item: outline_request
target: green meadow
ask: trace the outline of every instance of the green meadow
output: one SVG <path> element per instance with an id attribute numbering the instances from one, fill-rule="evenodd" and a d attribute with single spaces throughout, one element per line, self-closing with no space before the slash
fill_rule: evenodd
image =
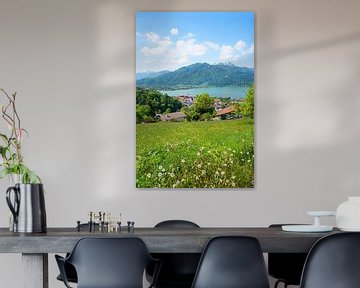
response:
<path id="1" fill-rule="evenodd" d="M 161 122 L 145 124 L 137 124 L 136 134 L 136 188 L 254 188 L 254 121 L 249 119 L 234 120 L 187 122 Z"/>

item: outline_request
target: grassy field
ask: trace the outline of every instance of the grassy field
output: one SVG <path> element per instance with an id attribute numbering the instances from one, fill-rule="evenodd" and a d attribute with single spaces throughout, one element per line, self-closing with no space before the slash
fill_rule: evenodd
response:
<path id="1" fill-rule="evenodd" d="M 136 138 L 136 187 L 141 188 L 246 188 L 254 187 L 254 120 L 226 120 L 224 121 L 194 122 L 163 122 L 137 125 Z"/>

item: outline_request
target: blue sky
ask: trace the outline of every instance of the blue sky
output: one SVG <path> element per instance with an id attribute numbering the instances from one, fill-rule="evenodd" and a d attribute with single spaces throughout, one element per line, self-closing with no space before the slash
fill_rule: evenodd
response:
<path id="1" fill-rule="evenodd" d="M 231 62 L 239 66 L 250 67 L 254 67 L 254 12 L 138 12 L 136 15 L 136 72 L 158 71 L 165 70 L 174 70 L 184 66 L 199 62 L 206 62 L 212 64 L 222 62 Z"/>

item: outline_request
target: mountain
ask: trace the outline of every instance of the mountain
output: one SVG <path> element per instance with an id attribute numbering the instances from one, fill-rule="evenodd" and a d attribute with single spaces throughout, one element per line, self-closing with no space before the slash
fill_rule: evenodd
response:
<path id="1" fill-rule="evenodd" d="M 163 74 L 171 72 L 168 70 L 162 70 L 164 71 L 154 72 L 144 72 L 136 73 L 136 80 L 139 80 L 145 78 L 154 78 L 158 76 Z"/>
<path id="2" fill-rule="evenodd" d="M 206 63 L 198 63 L 180 68 L 172 72 L 168 72 L 152 78 L 149 77 L 136 80 L 137 87 L 141 87 L 152 88 L 162 90 L 172 90 L 186 88 L 217 86 L 227 86 L 250 85 L 254 82 L 254 68 L 240 67 L 230 63 L 221 63 L 213 65 Z"/>

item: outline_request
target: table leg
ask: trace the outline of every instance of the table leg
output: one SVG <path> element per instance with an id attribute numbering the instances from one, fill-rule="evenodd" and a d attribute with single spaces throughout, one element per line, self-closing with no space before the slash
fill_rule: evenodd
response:
<path id="1" fill-rule="evenodd" d="M 23 284 L 23 288 L 48 288 L 48 254 L 38 254 L 22 253 L 22 262 Z"/>

